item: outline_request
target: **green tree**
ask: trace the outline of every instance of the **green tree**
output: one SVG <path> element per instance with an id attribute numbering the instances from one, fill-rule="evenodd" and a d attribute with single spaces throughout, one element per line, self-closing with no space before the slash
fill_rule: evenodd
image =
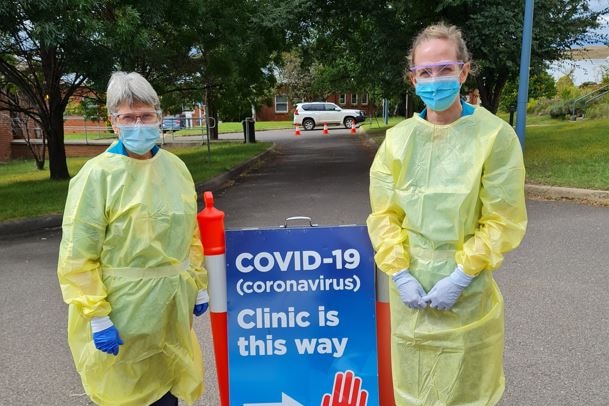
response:
<path id="1" fill-rule="evenodd" d="M 313 77 L 311 69 L 304 67 L 302 63 L 302 58 L 297 48 L 289 52 L 285 52 L 282 56 L 282 60 L 279 72 L 278 79 L 279 83 L 285 86 L 287 90 L 287 94 L 293 104 L 310 96 Z"/>
<path id="2" fill-rule="evenodd" d="M 609 85 L 609 67 L 605 66 L 602 66 L 601 80 L 600 84 L 603 85 Z"/>
<path id="3" fill-rule="evenodd" d="M 80 101 L 74 100 L 70 100 L 66 106 L 64 113 L 67 115 L 84 115 L 84 107 L 82 102 Z"/>
<path id="4" fill-rule="evenodd" d="M 301 44 L 304 64 L 315 68 L 317 86 L 316 93 L 331 93 L 337 91 L 365 91 L 382 94 L 387 97 L 401 93 L 404 88 L 403 83 L 405 64 L 408 42 L 416 30 L 415 20 L 405 17 L 402 11 L 405 2 L 366 0 L 359 1 L 355 7 L 352 1 L 344 0 L 333 1 L 331 5 L 322 0 L 312 0 L 308 12 L 310 19 L 307 41 Z M 416 2 L 423 8 L 427 7 L 425 2 Z"/>
<path id="5" fill-rule="evenodd" d="M 492 2 L 484 0 L 442 0 L 435 2 L 402 2 L 366 0 L 359 2 L 357 8 L 345 0 L 334 1 L 331 8 L 321 0 L 312 0 L 314 20 L 311 30 L 312 44 L 306 44 L 315 59 L 331 64 L 345 60 L 345 53 L 357 62 L 355 68 L 347 63 L 343 70 L 351 74 L 343 80 L 354 81 L 362 86 L 380 87 L 386 97 L 404 90 L 402 81 L 408 48 L 415 34 L 429 24 L 442 21 L 459 26 L 463 31 L 477 68 L 472 77 L 481 94 L 482 105 L 493 112 L 497 110 L 502 92 L 508 80 L 513 80 L 518 76 L 523 27 L 524 1 L 498 0 Z M 535 4 L 531 66 L 535 68 L 547 62 L 561 59 L 570 48 L 589 39 L 602 37 L 588 31 L 599 25 L 598 16 L 608 13 L 608 9 L 591 12 L 588 0 L 536 0 Z"/>
<path id="6" fill-rule="evenodd" d="M 298 22 L 304 16 L 302 7 L 306 6 L 306 0 L 298 0 L 291 2 L 284 2 L 277 0 L 235 0 L 231 1 L 217 0 L 204 0 L 201 5 L 206 19 L 201 19 L 200 23 L 190 26 L 197 35 L 195 60 L 200 64 L 200 79 L 209 116 L 217 120 L 220 115 L 227 118 L 238 119 L 251 115 L 251 107 L 259 105 L 276 83 L 277 66 L 281 64 L 281 55 L 292 45 L 300 41 L 302 30 Z M 217 128 L 209 132 L 211 139 L 217 138 Z"/>
<path id="7" fill-rule="evenodd" d="M 27 115 L 41 127 L 48 144 L 50 179 L 69 179 L 65 156 L 63 125 L 63 114 L 70 99 L 77 89 L 88 87 L 91 91 L 101 95 L 113 70 L 132 70 L 140 72 L 149 79 L 161 94 L 182 90 L 183 77 L 194 72 L 197 66 L 190 56 L 195 35 L 188 27 L 189 20 L 201 16 L 199 2 L 192 0 L 182 1 L 179 8 L 170 0 L 147 1 L 141 0 L 38 0 L 4 0 L 0 5 L 0 93 L 0 109 Z"/>
<path id="8" fill-rule="evenodd" d="M 89 66 L 91 70 L 109 68 L 104 62 L 103 56 L 106 52 L 95 52 L 99 48 L 93 40 L 98 26 L 88 17 L 96 12 L 95 2 L 86 0 L 44 1 L 27 1 L 5 0 L 0 5 L 0 80 L 3 84 L 0 88 L 0 109 L 22 114 L 33 120 L 42 130 L 48 144 L 50 175 L 51 179 L 65 179 L 69 178 L 65 157 L 63 126 L 63 114 L 70 97 L 85 81 L 88 75 L 81 69 L 74 69 L 78 66 Z"/>
<path id="9" fill-rule="evenodd" d="M 553 78 L 546 70 L 543 69 L 539 71 L 532 73 L 529 80 L 529 98 L 533 99 L 546 98 L 553 98 L 557 93 L 557 89 L 556 84 Z M 510 106 L 516 106 L 517 102 L 518 86 L 519 86 L 518 79 L 514 80 L 509 80 L 506 84 L 501 96 L 500 109 L 504 111 L 508 110 Z"/>
<path id="10" fill-rule="evenodd" d="M 475 76 L 481 96 L 482 104 L 492 112 L 497 110 L 503 89 L 508 80 L 514 80 L 518 77 L 521 45 L 522 41 L 523 7 L 524 2 L 517 3 L 517 8 L 512 1 L 503 0 L 490 3 L 491 2 L 475 1 L 466 1 L 466 12 L 463 26 L 471 50 L 479 66 L 479 73 Z M 589 0 L 537 0 L 535 4 L 531 59 L 533 69 L 543 66 L 545 62 L 549 62 L 561 59 L 572 47 L 593 36 L 588 29 L 598 27 L 598 16 L 608 11 L 592 12 L 589 8 Z M 451 21 L 458 24 L 458 20 Z"/>
<path id="11" fill-rule="evenodd" d="M 558 96 L 561 100 L 566 101 L 576 98 L 580 94 L 572 79 L 572 71 L 571 73 L 563 76 L 558 79 L 556 83 L 556 88 Z"/>
<path id="12" fill-rule="evenodd" d="M 101 33 L 105 47 L 112 51 L 112 70 L 137 71 L 149 80 L 162 99 L 166 99 L 172 108 L 179 98 L 179 94 L 189 95 L 186 100 L 190 99 L 190 92 L 199 93 L 199 97 L 194 100 L 200 100 L 201 88 L 194 79 L 200 75 L 200 64 L 193 56 L 193 48 L 199 39 L 197 33 L 192 27 L 206 18 L 200 1 L 192 0 L 181 1 L 179 5 L 170 0 L 156 0 L 152 2 L 145 0 L 106 0 L 103 12 L 103 29 Z M 102 98 L 111 70 L 107 70 L 101 75 L 89 78 L 88 85 Z"/>

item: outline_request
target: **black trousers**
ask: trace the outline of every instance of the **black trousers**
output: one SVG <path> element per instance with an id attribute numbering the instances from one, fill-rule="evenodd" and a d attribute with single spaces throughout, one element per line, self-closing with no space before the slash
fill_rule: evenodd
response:
<path id="1" fill-rule="evenodd" d="M 178 399 L 169 392 L 162 397 L 162 398 L 155 402 L 150 405 L 151 406 L 178 406 Z"/>

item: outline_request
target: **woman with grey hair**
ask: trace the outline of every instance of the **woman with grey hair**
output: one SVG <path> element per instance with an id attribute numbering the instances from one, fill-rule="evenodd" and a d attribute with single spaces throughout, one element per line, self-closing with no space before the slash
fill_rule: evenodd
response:
<path id="1" fill-rule="evenodd" d="M 107 106 L 118 140 L 103 153 L 87 162 L 70 183 L 63 219 L 63 231 L 58 264 L 58 276 L 64 300 L 69 306 L 68 339 L 73 358 L 87 394 L 96 404 L 130 406 L 155 405 L 178 405 L 178 397 L 190 404 L 199 398 L 204 389 L 201 350 L 192 326 L 193 314 L 199 316 L 207 310 L 207 273 L 203 266 L 203 254 L 196 220 L 197 198 L 192 177 L 183 162 L 170 152 L 160 149 L 156 144 L 160 134 L 160 105 L 158 96 L 148 81 L 136 73 L 115 72 L 111 77 L 107 91 Z"/>

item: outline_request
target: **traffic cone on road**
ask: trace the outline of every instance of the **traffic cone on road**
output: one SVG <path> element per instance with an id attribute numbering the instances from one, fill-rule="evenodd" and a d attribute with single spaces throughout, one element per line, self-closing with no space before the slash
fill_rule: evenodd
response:
<path id="1" fill-rule="evenodd" d="M 355 121 L 352 121 L 351 129 L 350 133 L 352 134 L 356 134 L 357 133 Z"/>
<path id="2" fill-rule="evenodd" d="M 323 135 L 327 135 L 329 134 L 328 127 L 327 123 L 325 122 L 324 121 L 324 125 L 322 133 Z"/>
<path id="3" fill-rule="evenodd" d="M 294 135 L 296 136 L 300 136 L 301 134 L 300 129 L 298 124 L 295 124 L 295 131 Z"/>
<path id="4" fill-rule="evenodd" d="M 204 191 L 203 196 L 204 208 L 197 214 L 197 218 L 203 251 L 208 278 L 209 307 L 215 359 L 220 405 L 229 406 L 228 342 L 227 306 L 226 251 L 225 230 L 224 221 L 225 213 L 214 207 L 214 200 L 212 191 Z"/>

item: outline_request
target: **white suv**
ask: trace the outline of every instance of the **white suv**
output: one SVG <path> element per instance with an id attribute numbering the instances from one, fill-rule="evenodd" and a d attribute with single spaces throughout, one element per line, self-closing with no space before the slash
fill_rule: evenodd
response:
<path id="1" fill-rule="evenodd" d="M 306 103 L 297 103 L 294 113 L 293 123 L 301 126 L 306 130 L 312 130 L 317 126 L 323 125 L 324 123 L 331 124 L 342 124 L 347 128 L 351 128 L 353 123 L 357 123 L 365 121 L 365 116 L 364 111 L 352 109 L 343 109 L 335 104 L 327 102 L 306 102 Z"/>

